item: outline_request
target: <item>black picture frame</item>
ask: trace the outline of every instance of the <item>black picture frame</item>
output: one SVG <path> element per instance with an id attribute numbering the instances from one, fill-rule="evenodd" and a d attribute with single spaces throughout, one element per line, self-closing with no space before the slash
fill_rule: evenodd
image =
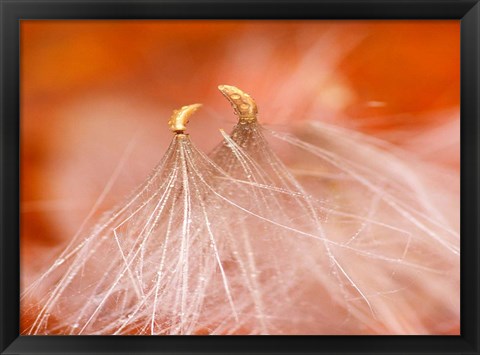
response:
<path id="1" fill-rule="evenodd" d="M 0 0 L 1 24 L 1 144 L 0 148 L 1 164 L 0 186 L 1 206 L 0 220 L 1 236 L 1 257 L 0 350 L 2 354 L 85 354 L 89 353 L 146 354 L 195 354 L 238 354 L 333 353 L 337 354 L 358 353 L 401 353 L 478 354 L 480 350 L 479 309 L 479 220 L 478 207 L 479 185 L 479 80 L 480 6 L 477 0 L 332 0 L 268 1 L 236 0 L 232 1 L 210 0 L 139 0 L 98 1 L 38 0 Z M 19 23 L 20 19 L 433 19 L 461 19 L 461 336 L 219 336 L 215 337 L 195 336 L 19 336 Z"/>

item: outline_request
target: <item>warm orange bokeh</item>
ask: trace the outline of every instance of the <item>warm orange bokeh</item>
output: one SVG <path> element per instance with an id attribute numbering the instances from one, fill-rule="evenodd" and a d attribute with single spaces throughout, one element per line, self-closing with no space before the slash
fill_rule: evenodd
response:
<path id="1" fill-rule="evenodd" d="M 222 120 L 217 117 L 231 117 L 230 110 L 216 90 L 217 84 L 232 84 L 244 89 L 257 99 L 263 123 L 285 124 L 294 119 L 320 119 L 357 128 L 389 140 L 458 170 L 458 136 L 448 154 L 428 154 L 423 141 L 409 139 L 426 133 L 431 127 L 452 125 L 452 135 L 458 135 L 460 68 L 460 21 L 82 21 L 39 21 L 21 20 L 21 227 L 22 273 L 42 267 L 43 257 L 53 246 L 71 237 L 77 230 L 117 164 L 128 142 L 137 130 L 141 131 L 126 174 L 112 192 L 113 196 L 125 193 L 139 182 L 160 158 L 171 136 L 165 126 L 172 109 L 195 102 L 204 102 L 204 110 L 189 125 L 193 140 L 206 150 L 221 141 L 216 128 L 230 129 L 234 118 Z"/>

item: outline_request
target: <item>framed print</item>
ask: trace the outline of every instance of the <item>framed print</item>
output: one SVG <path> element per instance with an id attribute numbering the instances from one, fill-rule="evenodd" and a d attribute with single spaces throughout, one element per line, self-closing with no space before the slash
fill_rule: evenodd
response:
<path id="1" fill-rule="evenodd" d="M 479 5 L 477 1 L 255 1 L 210 2 L 196 1 L 3 1 L 2 8 L 2 75 L 1 352 L 5 354 L 63 353 L 396 353 L 478 353 L 478 94 Z"/>

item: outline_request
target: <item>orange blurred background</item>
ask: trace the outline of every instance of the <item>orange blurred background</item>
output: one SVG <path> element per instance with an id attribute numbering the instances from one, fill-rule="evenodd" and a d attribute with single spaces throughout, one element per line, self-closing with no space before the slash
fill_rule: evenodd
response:
<path id="1" fill-rule="evenodd" d="M 235 121 L 230 108 L 216 89 L 219 84 L 235 85 L 250 93 L 258 103 L 261 122 L 275 126 L 288 127 L 293 120 L 320 120 L 360 130 L 387 140 L 446 168 L 459 171 L 460 21 L 179 21 L 165 20 L 151 21 L 21 20 L 21 249 L 22 279 L 24 283 L 43 268 L 57 248 L 74 235 L 117 167 L 120 173 L 99 208 L 100 212 L 118 202 L 141 181 L 161 158 L 171 138 L 166 123 L 173 109 L 199 101 L 205 105 L 190 122 L 189 131 L 195 144 L 206 152 L 221 141 L 218 128 L 230 130 Z"/>

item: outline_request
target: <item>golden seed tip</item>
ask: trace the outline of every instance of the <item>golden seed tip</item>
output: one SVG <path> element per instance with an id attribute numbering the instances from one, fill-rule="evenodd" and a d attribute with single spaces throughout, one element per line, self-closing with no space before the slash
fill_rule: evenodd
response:
<path id="1" fill-rule="evenodd" d="M 244 92 L 240 89 L 234 86 L 228 85 L 218 85 L 218 88 L 231 104 L 234 110 L 234 113 L 239 117 L 239 121 L 251 123 L 256 121 L 256 116 L 258 112 L 256 103 L 254 99 L 248 94 Z"/>
<path id="2" fill-rule="evenodd" d="M 196 103 L 197 104 L 187 105 L 180 108 L 181 109 L 174 110 L 172 115 L 168 123 L 169 127 L 171 131 L 177 134 L 183 134 L 186 129 L 186 125 L 188 122 L 190 117 L 198 108 L 202 106 L 202 104 Z"/>

